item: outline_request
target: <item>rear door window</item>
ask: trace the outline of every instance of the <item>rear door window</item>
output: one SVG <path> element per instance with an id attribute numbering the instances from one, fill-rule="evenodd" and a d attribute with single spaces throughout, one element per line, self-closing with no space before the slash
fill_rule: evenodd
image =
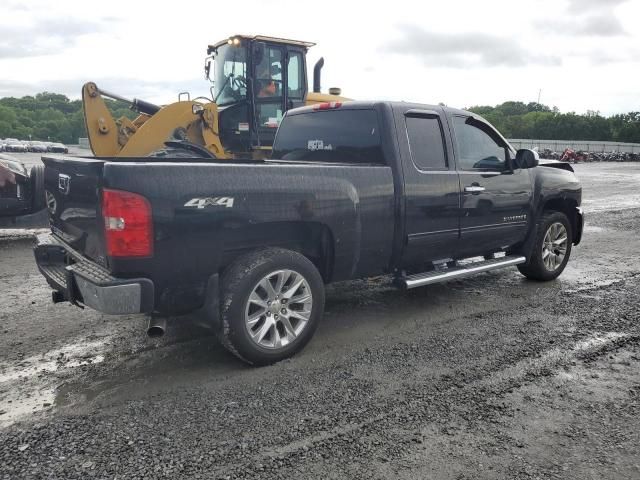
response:
<path id="1" fill-rule="evenodd" d="M 377 112 L 371 109 L 332 109 L 285 116 L 277 134 L 273 148 L 272 158 L 277 159 L 339 163 L 384 164 Z"/>
<path id="2" fill-rule="evenodd" d="M 438 118 L 424 117 L 412 117 L 406 117 L 406 125 L 409 144 L 412 159 L 416 167 L 420 170 L 443 170 L 447 169 L 447 163 L 444 146 L 442 128 Z"/>

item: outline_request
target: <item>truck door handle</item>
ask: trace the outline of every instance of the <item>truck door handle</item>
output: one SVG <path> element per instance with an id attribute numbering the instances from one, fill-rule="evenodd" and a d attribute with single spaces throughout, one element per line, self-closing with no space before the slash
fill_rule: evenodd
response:
<path id="1" fill-rule="evenodd" d="M 477 194 L 481 192 L 485 191 L 485 187 L 480 186 L 476 184 L 475 185 L 467 186 L 464 189 L 464 191 L 470 193 Z"/>

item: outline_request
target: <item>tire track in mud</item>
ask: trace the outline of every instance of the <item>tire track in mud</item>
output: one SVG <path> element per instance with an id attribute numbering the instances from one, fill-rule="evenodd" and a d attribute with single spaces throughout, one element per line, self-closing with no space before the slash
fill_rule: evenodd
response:
<path id="1" fill-rule="evenodd" d="M 295 467 L 296 462 L 303 464 L 308 452 L 317 451 L 329 451 L 322 458 L 338 458 L 346 456 L 357 460 L 362 475 L 362 467 L 366 471 L 367 460 L 374 461 L 382 459 L 382 464 L 407 457 L 407 444 L 410 449 L 426 441 L 422 433 L 427 424 L 450 425 L 456 416 L 462 425 L 455 427 L 441 427 L 447 435 L 452 435 L 457 430 L 475 430 L 486 424 L 496 424 L 511 408 L 494 403 L 502 397 L 528 384 L 534 384 L 542 377 L 555 376 L 560 368 L 585 359 L 592 361 L 610 352 L 640 345 L 640 330 L 634 334 L 615 332 L 595 332 L 590 335 L 576 334 L 579 340 L 546 350 L 539 351 L 532 357 L 528 351 L 519 360 L 508 355 L 508 362 L 503 358 L 490 368 L 471 369 L 442 376 L 435 382 L 413 383 L 401 394 L 396 394 L 399 399 L 377 409 L 384 412 L 368 418 L 362 422 L 317 433 L 297 441 L 261 453 L 253 457 L 251 461 L 238 468 L 230 467 L 236 462 L 241 461 L 240 457 L 233 456 L 228 469 L 218 470 L 219 475 L 230 474 L 256 476 L 267 473 L 281 475 L 283 466 Z M 370 439 L 376 453 L 368 456 L 362 448 L 362 438 Z M 515 445 L 519 443 L 514 438 L 501 438 L 502 443 Z M 368 474 L 375 478 L 375 472 L 369 470 Z M 262 467 L 256 469 L 251 467 L 257 463 Z"/>

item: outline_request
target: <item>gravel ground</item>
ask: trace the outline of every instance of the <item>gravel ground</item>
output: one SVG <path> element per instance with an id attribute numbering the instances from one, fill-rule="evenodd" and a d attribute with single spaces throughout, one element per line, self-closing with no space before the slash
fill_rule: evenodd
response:
<path id="1" fill-rule="evenodd" d="M 578 164 L 577 173 L 584 181 L 588 227 L 563 277 L 546 285 L 527 281 L 513 269 L 404 292 L 393 289 L 386 278 L 332 285 L 328 290 L 326 314 L 316 336 L 299 356 L 276 365 L 257 369 L 244 366 L 219 347 L 205 322 L 195 317 L 171 318 L 168 334 L 159 341 L 144 337 L 144 317 L 110 317 L 68 306 L 50 304 L 48 288 L 33 264 L 30 240 L 0 241 L 0 415 L 0 479 L 33 478 L 269 478 L 423 478 L 446 479 L 501 478 L 640 479 L 640 256 L 640 203 L 631 201 L 640 183 L 640 164 Z"/>

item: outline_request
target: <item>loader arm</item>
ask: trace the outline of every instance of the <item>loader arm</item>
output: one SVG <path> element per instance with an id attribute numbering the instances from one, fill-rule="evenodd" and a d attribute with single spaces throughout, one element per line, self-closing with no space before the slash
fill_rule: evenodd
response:
<path id="1" fill-rule="evenodd" d="M 85 125 L 90 146 L 95 156 L 100 157 L 117 156 L 121 148 L 118 142 L 118 129 L 115 120 L 106 105 L 95 83 L 89 82 L 82 87 L 82 96 Z"/>
<path id="2" fill-rule="evenodd" d="M 90 145 L 95 157 L 140 157 L 147 156 L 165 147 L 165 142 L 179 137 L 206 148 L 217 158 L 229 158 L 223 148 L 218 135 L 218 118 L 217 105 L 213 103 L 203 104 L 192 101 L 181 101 L 161 107 L 136 99 L 128 100 L 111 93 L 100 91 L 94 82 L 89 82 L 83 86 L 82 93 L 85 124 Z M 115 120 L 111 114 L 104 100 L 103 95 L 129 103 L 132 109 L 138 111 L 139 116 L 133 120 L 126 117 Z"/>

